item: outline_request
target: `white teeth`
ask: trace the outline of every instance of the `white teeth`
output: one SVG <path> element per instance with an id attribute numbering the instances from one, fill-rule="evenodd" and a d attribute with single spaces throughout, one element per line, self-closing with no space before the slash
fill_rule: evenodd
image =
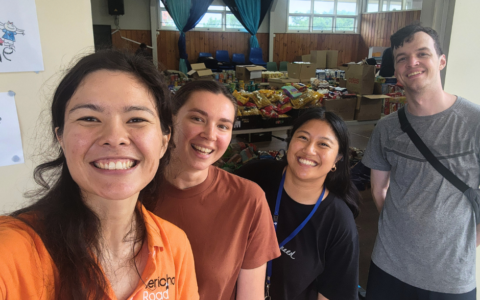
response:
<path id="1" fill-rule="evenodd" d="M 314 162 L 309 160 L 303 159 L 300 158 L 299 161 L 302 164 L 313 166 L 315 166 L 318 165 Z"/>
<path id="2" fill-rule="evenodd" d="M 421 72 L 413 72 L 415 73 L 408 74 L 408 77 L 414 76 L 415 75 L 423 73 Z"/>
<path id="3" fill-rule="evenodd" d="M 192 144 L 193 147 L 197 150 L 206 154 L 210 154 L 210 153 L 214 151 L 211 149 L 206 148 L 199 146 L 194 145 Z"/>
<path id="4" fill-rule="evenodd" d="M 134 161 L 118 161 L 116 162 L 103 163 L 101 162 L 94 162 L 94 165 L 98 168 L 108 170 L 124 170 L 129 169 L 134 165 Z"/>

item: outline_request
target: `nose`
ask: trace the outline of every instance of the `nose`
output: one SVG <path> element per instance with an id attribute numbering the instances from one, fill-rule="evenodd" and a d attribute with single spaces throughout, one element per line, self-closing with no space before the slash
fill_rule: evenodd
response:
<path id="1" fill-rule="evenodd" d="M 415 55 L 411 55 L 407 57 L 407 64 L 409 67 L 413 67 L 418 65 L 418 60 L 416 56 Z"/>
<path id="2" fill-rule="evenodd" d="M 202 137 L 206 139 L 211 141 L 215 141 L 216 139 L 216 129 L 215 125 L 211 123 L 207 123 L 204 128 L 203 132 L 202 133 Z"/>
<path id="3" fill-rule="evenodd" d="M 313 141 L 311 142 L 306 144 L 303 150 L 305 153 L 306 154 L 311 155 L 315 155 L 316 153 L 315 143 Z"/>
<path id="4" fill-rule="evenodd" d="M 104 122 L 104 125 L 101 130 L 101 136 L 99 140 L 100 145 L 115 147 L 123 145 L 127 145 L 130 144 L 129 134 L 127 129 L 125 125 L 121 120 L 113 120 Z"/>

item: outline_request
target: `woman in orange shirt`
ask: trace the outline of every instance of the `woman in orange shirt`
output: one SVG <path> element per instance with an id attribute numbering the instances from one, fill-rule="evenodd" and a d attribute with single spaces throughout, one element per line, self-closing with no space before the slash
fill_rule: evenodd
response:
<path id="1" fill-rule="evenodd" d="M 35 169 L 35 180 L 41 187 L 35 203 L 0 219 L 0 299 L 198 299 L 193 258 L 189 242 L 182 230 L 147 211 L 142 204 L 152 201 L 158 193 L 158 181 L 169 158 L 172 122 L 169 92 L 166 88 L 161 75 L 154 66 L 143 58 L 131 56 L 113 50 L 89 55 L 83 58 L 65 75 L 55 92 L 51 109 L 52 117 L 52 132 L 56 157 Z"/>

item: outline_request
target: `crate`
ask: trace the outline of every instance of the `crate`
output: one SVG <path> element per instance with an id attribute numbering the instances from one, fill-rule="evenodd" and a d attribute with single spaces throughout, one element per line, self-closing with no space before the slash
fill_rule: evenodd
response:
<path id="1" fill-rule="evenodd" d="M 260 115 L 254 115 L 250 116 L 244 116 L 236 117 L 233 130 L 239 130 L 250 129 L 261 128 L 262 126 L 262 116 Z"/>
<path id="2" fill-rule="evenodd" d="M 260 127 L 267 128 L 278 127 L 289 126 L 293 124 L 293 118 L 291 117 L 287 117 L 289 118 L 263 118 L 262 121 L 262 126 Z"/>

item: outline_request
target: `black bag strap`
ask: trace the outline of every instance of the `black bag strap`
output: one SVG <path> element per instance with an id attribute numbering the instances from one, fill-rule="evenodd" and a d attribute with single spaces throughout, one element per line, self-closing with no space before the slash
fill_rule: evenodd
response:
<path id="1" fill-rule="evenodd" d="M 417 148 L 430 164 L 446 179 L 451 183 L 464 194 L 470 187 L 461 180 L 448 169 L 437 159 L 411 126 L 406 116 L 405 107 L 403 107 L 398 110 L 398 116 L 400 123 L 402 131 L 407 133 L 411 140 Z"/>

